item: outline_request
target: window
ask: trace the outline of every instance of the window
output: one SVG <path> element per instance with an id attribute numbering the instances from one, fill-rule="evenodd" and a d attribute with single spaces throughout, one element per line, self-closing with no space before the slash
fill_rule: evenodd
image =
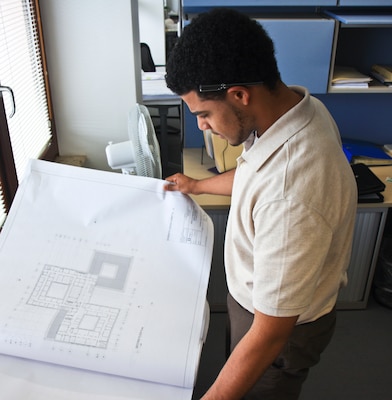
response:
<path id="1" fill-rule="evenodd" d="M 54 159 L 58 152 L 58 148 L 51 111 L 41 28 L 40 24 L 38 0 L 1 0 L 0 7 L 0 84 L 3 89 L 0 94 L 0 227 L 4 220 L 13 198 L 18 184 L 23 175 L 30 158 Z M 15 106 L 15 114 L 12 115 Z"/>

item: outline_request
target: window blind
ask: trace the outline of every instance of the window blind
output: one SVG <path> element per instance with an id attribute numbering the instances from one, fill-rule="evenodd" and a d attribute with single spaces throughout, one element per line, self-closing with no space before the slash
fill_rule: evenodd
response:
<path id="1" fill-rule="evenodd" d="M 39 25 L 37 24 L 36 5 L 37 0 L 1 0 L 0 5 L 0 84 L 11 88 L 14 94 L 15 102 L 15 115 L 11 118 L 12 107 L 12 97 L 2 92 L 5 109 L 6 118 L 13 154 L 14 166 L 18 180 L 22 178 L 28 162 L 29 158 L 40 158 L 50 144 L 52 137 L 52 131 L 46 89 L 46 84 L 43 69 L 43 58 L 41 54 Z M 6 182 L 3 181 L 0 190 L 1 203 L 0 214 L 0 224 L 7 210 L 4 204 L 5 188 Z M 5 166 L 6 170 L 12 166 Z"/>
<path id="2" fill-rule="evenodd" d="M 6 208 L 4 202 L 3 190 L 0 181 L 0 228 L 3 224 L 6 216 Z"/>

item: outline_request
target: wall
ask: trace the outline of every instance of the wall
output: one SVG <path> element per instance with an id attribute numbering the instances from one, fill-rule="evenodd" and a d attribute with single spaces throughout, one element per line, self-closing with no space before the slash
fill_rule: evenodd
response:
<path id="1" fill-rule="evenodd" d="M 170 10 L 177 15 L 179 15 L 180 9 L 180 1 L 182 0 L 167 0 L 166 2 L 167 6 L 169 9 Z"/>
<path id="2" fill-rule="evenodd" d="M 140 41 L 148 44 L 150 48 L 155 65 L 165 65 L 165 33 L 163 0 L 139 0 L 138 4 L 139 12 L 139 21 Z"/>
<path id="3" fill-rule="evenodd" d="M 390 119 L 392 107 L 392 94 L 388 93 L 383 94 L 371 93 L 351 93 L 339 94 L 334 93 L 330 94 L 318 94 L 314 96 L 319 98 L 326 106 L 334 118 L 339 128 L 342 138 L 370 141 L 379 144 L 392 143 L 392 137 L 390 125 Z M 196 118 L 189 111 L 186 105 L 184 109 L 187 119 L 185 141 L 185 147 L 201 147 L 205 144 L 202 132 L 198 128 Z"/>
<path id="4" fill-rule="evenodd" d="M 347 93 L 343 94 L 330 93 L 332 94 L 316 95 L 327 107 L 337 122 L 342 137 L 373 142 L 379 144 L 392 143 L 392 138 L 390 124 L 392 105 L 392 93 L 386 93 L 379 94 L 375 93 Z"/>
<path id="5" fill-rule="evenodd" d="M 55 118 L 61 155 L 87 155 L 86 167 L 109 170 L 104 149 L 109 141 L 122 141 L 127 139 L 127 116 L 130 109 L 141 96 L 140 69 L 140 57 L 139 52 L 134 53 L 134 47 L 139 48 L 137 5 L 129 0 L 116 0 L 114 7 L 112 0 L 40 0 L 40 4 Z"/>

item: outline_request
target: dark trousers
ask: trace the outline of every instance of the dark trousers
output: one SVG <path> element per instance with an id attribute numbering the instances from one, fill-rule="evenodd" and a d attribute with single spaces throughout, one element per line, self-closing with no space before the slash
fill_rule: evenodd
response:
<path id="1" fill-rule="evenodd" d="M 299 398 L 302 385 L 306 379 L 310 368 L 319 362 L 321 354 L 331 340 L 335 328 L 336 318 L 336 312 L 334 308 L 331 312 L 323 316 L 316 321 L 296 326 L 288 342 L 279 355 L 248 394 L 244 398 L 244 400 L 295 400 Z M 246 310 L 236 302 L 229 293 L 227 302 L 228 304 L 228 350 L 230 353 L 249 329 L 253 321 L 253 314 Z"/>

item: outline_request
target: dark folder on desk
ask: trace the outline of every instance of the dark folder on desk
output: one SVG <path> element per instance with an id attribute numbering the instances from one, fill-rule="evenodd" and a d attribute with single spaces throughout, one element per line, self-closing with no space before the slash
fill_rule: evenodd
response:
<path id="1" fill-rule="evenodd" d="M 383 202 L 384 198 L 381 192 L 385 190 L 385 185 L 366 165 L 362 164 L 352 164 L 351 166 L 355 177 L 358 189 L 358 203 L 364 203 Z"/>

